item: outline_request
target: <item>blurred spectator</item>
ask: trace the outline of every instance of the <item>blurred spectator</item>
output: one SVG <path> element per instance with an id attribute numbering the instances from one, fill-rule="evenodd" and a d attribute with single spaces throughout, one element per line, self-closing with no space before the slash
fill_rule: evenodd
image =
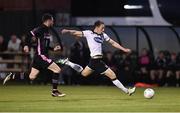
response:
<path id="1" fill-rule="evenodd" d="M 0 36 L 0 53 L 6 51 L 7 49 L 7 45 L 4 40 L 4 38 L 1 34 Z M 0 64 L 0 69 L 5 69 L 7 66 L 7 64 L 3 63 Z M 0 75 L 0 79 L 4 79 L 4 78 L 6 74 L 7 73 L 1 72 Z M 4 55 L 0 55 L 0 60 L 2 60 L 7 56 Z"/>
<path id="2" fill-rule="evenodd" d="M 140 71 L 139 75 L 140 73 L 140 78 L 142 81 L 143 82 L 149 83 L 149 67 L 151 63 L 150 56 L 148 54 L 148 50 L 145 48 L 143 48 L 141 52 L 141 56 L 140 54 L 138 62 Z"/>
<path id="3" fill-rule="evenodd" d="M 160 51 L 158 54 L 158 56 L 155 61 L 153 65 L 153 68 L 150 72 L 150 76 L 153 83 L 155 83 L 153 82 L 160 84 L 158 85 L 163 85 L 164 81 L 163 80 L 163 75 L 165 74 L 165 70 L 167 65 L 167 62 L 165 57 L 163 51 Z"/>
<path id="4" fill-rule="evenodd" d="M 125 54 L 120 51 L 115 51 L 113 55 L 113 65 L 114 65 L 116 69 L 115 73 L 117 73 L 118 80 L 119 79 L 121 80 L 123 84 L 128 85 L 132 85 L 133 81 L 134 82 L 133 78 L 132 74 L 133 76 L 133 65 L 132 63 L 134 58 L 133 57 L 135 56 L 131 57 L 132 54 Z"/>
<path id="5" fill-rule="evenodd" d="M 123 67 L 125 71 L 130 71 L 131 67 L 131 63 L 130 54 L 125 54 L 121 55 L 123 56 L 123 62 L 122 60 Z"/>
<path id="6" fill-rule="evenodd" d="M 143 74 L 147 74 L 148 72 L 148 65 L 149 67 L 151 60 L 150 62 L 150 57 L 148 55 L 148 50 L 144 48 L 143 48 L 141 52 L 141 54 L 139 58 L 139 63 L 140 69 Z"/>
<path id="7" fill-rule="evenodd" d="M 121 73 L 120 71 L 120 76 L 122 73 L 122 76 L 120 77 L 124 78 L 124 84 L 129 85 L 127 86 L 131 86 L 133 83 L 134 81 L 133 70 L 134 72 L 132 62 L 133 59 L 130 58 L 132 58 L 131 55 L 133 54 L 123 54 L 122 66 L 123 66 Z"/>
<path id="8" fill-rule="evenodd" d="M 8 43 L 8 51 L 14 52 L 18 52 L 20 50 L 20 46 L 21 40 L 19 39 L 18 38 L 14 33 L 12 36 L 11 34 L 11 38 Z M 16 55 L 10 55 L 6 58 L 10 59 L 19 60 L 20 58 L 20 56 Z M 8 64 L 8 68 L 17 68 L 21 65 L 18 64 Z"/>
<path id="9" fill-rule="evenodd" d="M 11 39 L 9 41 L 8 46 L 8 50 L 11 51 L 19 51 L 20 50 L 20 46 L 21 40 L 19 39 L 18 38 L 14 33 L 12 36 L 11 34 Z"/>
<path id="10" fill-rule="evenodd" d="M 3 36 L 1 34 L 0 37 L 0 53 L 3 52 L 7 51 L 7 45 L 6 41 L 5 41 Z M 6 59 L 7 57 L 7 55 L 6 54 L 2 54 L 0 57 L 3 59 Z"/>
<path id="11" fill-rule="evenodd" d="M 137 52 L 136 51 L 132 51 L 130 55 L 131 63 L 131 65 L 134 70 L 137 69 L 138 65 L 137 67 L 137 59 L 138 61 Z"/>
<path id="12" fill-rule="evenodd" d="M 168 51 L 166 50 L 163 52 L 167 63 L 169 63 L 171 60 L 171 53 Z"/>
<path id="13" fill-rule="evenodd" d="M 5 41 L 3 36 L 1 34 L 0 36 L 0 52 L 3 52 L 7 50 L 7 45 Z"/>
<path id="14" fill-rule="evenodd" d="M 22 34 L 21 37 L 20 50 L 24 51 L 23 50 L 23 48 L 25 44 L 26 35 L 24 34 Z"/>
<path id="15" fill-rule="evenodd" d="M 176 86 L 180 86 L 180 52 L 179 52 L 176 59 L 177 63 L 176 61 L 176 78 L 177 82 L 175 82 L 179 84 Z"/>
<path id="16" fill-rule="evenodd" d="M 118 68 L 123 68 L 123 58 L 122 54 L 124 54 L 122 52 L 117 50 L 117 52 L 116 50 L 113 54 L 113 58 L 114 62 L 113 60 L 115 66 Z"/>
<path id="17" fill-rule="evenodd" d="M 116 67 L 113 60 L 113 55 L 111 51 L 106 51 L 108 52 L 104 53 L 104 60 L 109 67 L 114 71 L 116 72 Z"/>
<path id="18" fill-rule="evenodd" d="M 0 64 L 0 69 L 6 69 L 7 68 L 7 64 L 3 63 Z M 0 75 L 0 79 L 4 79 L 6 77 L 6 73 L 5 72 L 1 72 Z M 0 56 L 0 60 L 4 60 L 1 58 Z"/>
<path id="19" fill-rule="evenodd" d="M 75 63 L 77 63 L 83 66 L 87 65 L 83 63 L 85 63 L 85 59 L 84 55 L 85 51 L 85 43 L 84 45 L 83 41 L 77 40 L 72 46 L 70 52 L 70 60 Z"/>
<path id="20" fill-rule="evenodd" d="M 176 53 L 171 53 L 170 60 L 167 65 L 166 81 L 166 85 L 169 86 L 173 86 L 177 84 L 178 86 L 178 81 L 177 81 L 179 78 L 179 76 L 176 76 L 176 82 L 174 82 L 175 75 L 177 68 L 177 63 L 176 59 L 177 57 Z"/>
<path id="21" fill-rule="evenodd" d="M 112 61 L 113 59 L 113 65 L 117 68 L 113 71 L 118 75 L 116 76 L 120 78 L 119 75 L 120 75 L 120 71 L 123 67 L 123 58 L 122 54 L 124 54 L 120 51 L 118 50 L 114 52 L 112 58 L 113 56 Z M 108 62 L 107 63 L 109 66 Z"/>

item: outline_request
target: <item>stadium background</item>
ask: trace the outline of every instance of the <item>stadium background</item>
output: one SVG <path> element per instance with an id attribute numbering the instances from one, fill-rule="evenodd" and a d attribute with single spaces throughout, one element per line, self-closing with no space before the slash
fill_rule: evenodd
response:
<path id="1" fill-rule="evenodd" d="M 70 27 L 81 30 L 92 28 L 93 22 L 97 19 L 103 20 L 107 26 L 106 31 L 113 39 L 124 46 L 132 49 L 133 53 L 130 55 L 124 55 L 108 45 L 104 45 L 105 59 L 108 65 L 114 69 L 121 80 L 128 85 L 128 83 L 133 84 L 137 82 L 155 83 L 160 84 L 158 80 L 154 82 L 150 77 L 151 71 L 158 70 L 154 68 L 162 68 L 163 72 L 164 72 L 161 81 L 165 82 L 160 85 L 167 85 L 167 82 L 177 78 L 173 74 L 171 79 L 165 80 L 167 75 L 167 71 L 173 71 L 170 66 L 172 54 L 176 54 L 176 60 L 178 62 L 174 68 L 179 68 L 179 51 L 180 41 L 179 32 L 180 34 L 179 22 L 178 1 L 169 2 L 168 0 L 158 0 L 155 2 L 151 2 L 155 0 L 145 1 L 124 0 L 120 1 L 116 0 L 111 1 L 111 6 L 109 6 L 109 2 L 100 0 L 96 1 L 87 1 L 79 0 L 75 1 L 67 0 L 52 0 L 54 1 L 47 0 L 43 1 L 39 0 L 26 0 L 28 1 L 20 0 L 1 0 L 0 3 L 0 25 L 0 34 L 4 37 L 4 41 L 6 46 L 6 50 L 1 50 L 2 60 L 5 59 L 1 64 L 1 71 L 7 73 L 10 71 L 18 72 L 16 74 L 22 75 L 18 79 L 25 79 L 29 78 L 22 72 L 28 69 L 30 61 L 33 57 L 32 53 L 28 59 L 22 55 L 18 55 L 14 54 L 18 51 L 21 54 L 22 50 L 23 41 L 22 41 L 18 50 L 8 50 L 7 46 L 10 39 L 13 35 L 21 40 L 22 40 L 27 32 L 41 23 L 41 17 L 43 13 L 50 12 L 55 18 L 55 24 L 54 28 L 61 37 L 62 38 L 65 49 L 63 53 L 52 53 L 52 58 L 65 57 L 69 57 L 71 60 L 84 66 L 88 63 L 88 52 L 86 41 L 82 40 L 78 41 L 69 36 L 63 36 L 59 33 L 61 29 Z M 79 74 L 72 75 L 73 70 L 65 66 L 61 75 L 61 80 L 62 84 L 93 84 L 91 79 L 99 79 L 94 84 L 101 84 L 99 81 L 106 84 L 107 80 L 108 81 L 106 77 L 90 77 L 84 80 Z M 143 49 L 146 49 L 150 61 L 146 67 L 148 72 L 144 74 L 141 69 L 143 64 L 140 63 L 141 54 Z M 161 51 L 163 51 L 165 62 L 159 64 L 155 63 L 156 59 Z M 13 60 L 20 60 L 17 64 L 13 64 Z M 3 51 L 12 51 L 5 54 Z M 156 14 L 153 12 L 158 12 L 159 10 L 160 14 Z M 1 73 L 1 79 L 3 79 L 3 73 Z M 117 21 L 125 21 L 122 23 Z M 157 4 L 158 9 L 155 9 Z M 13 54 L 15 57 L 10 57 Z M 22 66 L 24 62 L 26 65 Z M 86 19 L 87 17 L 92 19 Z M 88 22 L 84 22 L 85 19 Z M 56 34 L 52 35 L 56 37 Z M 159 21 L 159 23 L 155 22 Z"/>

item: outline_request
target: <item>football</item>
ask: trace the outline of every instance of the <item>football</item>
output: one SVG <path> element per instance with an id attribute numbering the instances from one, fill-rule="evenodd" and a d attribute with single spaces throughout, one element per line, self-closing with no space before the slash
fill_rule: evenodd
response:
<path id="1" fill-rule="evenodd" d="M 149 88 L 145 89 L 144 93 L 144 97 L 148 99 L 152 99 L 153 98 L 155 93 L 153 89 Z"/>

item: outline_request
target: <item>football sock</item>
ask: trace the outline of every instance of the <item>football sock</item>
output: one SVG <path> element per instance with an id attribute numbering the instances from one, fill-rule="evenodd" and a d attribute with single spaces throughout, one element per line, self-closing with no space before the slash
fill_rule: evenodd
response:
<path id="1" fill-rule="evenodd" d="M 57 89 L 59 76 L 59 73 L 53 73 L 52 80 L 52 89 Z"/>
<path id="2" fill-rule="evenodd" d="M 77 64 L 73 63 L 69 61 L 68 60 L 65 64 L 69 66 L 79 73 L 82 72 L 83 68 L 83 67 Z"/>
<path id="3" fill-rule="evenodd" d="M 126 93 L 128 93 L 128 89 L 124 87 L 122 83 L 117 79 L 113 79 L 112 81 L 115 86 L 119 88 Z"/>

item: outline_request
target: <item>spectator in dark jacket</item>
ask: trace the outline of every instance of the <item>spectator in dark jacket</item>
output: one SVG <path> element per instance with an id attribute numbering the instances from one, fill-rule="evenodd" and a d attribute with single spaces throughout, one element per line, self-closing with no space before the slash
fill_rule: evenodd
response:
<path id="1" fill-rule="evenodd" d="M 158 83 L 159 85 L 163 85 L 163 79 L 162 81 L 163 77 L 164 73 L 165 75 L 166 65 L 167 67 L 167 62 L 165 57 L 163 51 L 160 51 L 158 54 L 158 56 L 155 61 L 154 64 L 154 69 L 151 70 L 150 75 L 152 81 Z"/>
<path id="2" fill-rule="evenodd" d="M 175 74 L 177 69 L 177 59 L 176 61 L 177 56 L 176 53 L 171 53 L 170 61 L 168 62 L 167 67 L 166 80 L 166 85 L 175 85 L 177 81 L 176 82 L 172 79 L 175 78 Z M 177 77 L 176 79 L 178 79 Z"/>

